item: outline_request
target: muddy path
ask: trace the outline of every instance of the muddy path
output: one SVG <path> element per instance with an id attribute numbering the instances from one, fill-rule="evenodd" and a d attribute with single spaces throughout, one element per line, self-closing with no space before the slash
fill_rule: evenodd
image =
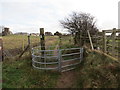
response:
<path id="1" fill-rule="evenodd" d="M 75 70 L 71 70 L 66 72 L 61 72 L 61 74 L 56 84 L 56 88 L 74 88 L 76 83 L 77 77 L 76 76 L 78 75 L 76 71 Z M 57 50 L 58 46 L 57 44 L 54 52 L 55 57 L 57 54 L 58 56 L 58 54 Z M 67 65 L 75 62 L 67 62 L 61 65 Z"/>
<path id="2" fill-rule="evenodd" d="M 75 88 L 77 77 L 78 74 L 77 73 L 75 70 L 70 70 L 72 71 L 69 71 L 61 73 L 61 75 L 57 82 L 56 87 L 57 88 Z"/>

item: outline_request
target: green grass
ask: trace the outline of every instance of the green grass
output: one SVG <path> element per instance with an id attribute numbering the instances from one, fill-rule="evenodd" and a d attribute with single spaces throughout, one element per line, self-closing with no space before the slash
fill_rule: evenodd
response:
<path id="1" fill-rule="evenodd" d="M 25 47 L 28 43 L 28 36 L 26 35 L 9 35 L 7 36 L 3 36 L 3 41 L 4 49 L 11 49 L 20 48 L 24 45 Z M 56 36 L 45 36 L 46 45 L 50 44 L 48 45 L 54 45 L 54 41 L 55 43 L 57 39 L 58 41 L 58 37 Z M 31 44 L 32 46 L 36 44 L 39 44 L 40 40 L 40 37 L 38 36 L 31 36 L 30 38 Z"/>
<path id="2" fill-rule="evenodd" d="M 3 36 L 3 44 L 5 49 L 12 49 L 17 48 L 21 48 L 23 45 L 23 43 L 25 47 L 28 43 L 28 39 L 27 35 L 9 35 L 7 36 Z M 31 41 L 32 45 L 34 43 L 38 43 L 39 41 L 39 37 L 32 36 L 31 39 Z"/>
<path id="3" fill-rule="evenodd" d="M 75 83 L 74 87 L 77 88 L 120 88 L 120 63 L 114 61 L 107 57 L 103 55 L 101 55 L 95 52 L 89 52 L 85 59 L 78 67 L 75 71 L 77 74 L 77 80 L 73 81 Z M 31 59 L 27 58 L 27 56 L 23 55 L 25 58 L 15 61 L 17 60 L 9 60 L 3 61 L 3 74 L 2 72 L 3 80 L 3 88 L 52 88 L 56 87 L 56 84 L 61 75 L 60 73 L 56 72 L 39 70 L 35 69 L 31 66 Z M 20 47 L 19 43 L 22 41 L 21 38 L 21 36 L 7 36 L 2 38 L 5 40 L 6 44 L 6 46 L 5 47 L 9 49 L 10 48 Z M 59 41 L 58 37 L 50 36 L 51 37 L 46 37 L 46 41 L 47 39 L 46 45 L 53 46 L 57 45 L 59 43 L 58 39 Z M 64 37 L 63 41 L 62 39 L 62 45 L 61 43 L 62 48 L 71 48 L 78 47 L 69 42 L 69 37 Z M 39 41 L 39 37 L 32 37 L 33 41 L 35 43 Z M 9 43 L 12 43 L 8 40 L 10 39 L 15 42 L 12 42 L 14 47 L 10 46 Z M 25 36 L 26 38 L 26 45 L 27 43 L 27 36 Z M 64 51 L 61 53 L 70 53 Z M 20 38 L 20 42 L 15 40 L 19 40 Z M 38 40 L 38 41 L 36 40 L 37 38 Z M 69 58 L 64 58 L 67 59 Z M 53 49 L 52 47 L 51 49 Z"/>
<path id="4" fill-rule="evenodd" d="M 50 88 L 55 86 L 58 78 L 59 77 L 59 73 L 58 72 L 54 72 L 39 70 L 34 69 L 31 65 L 31 60 L 27 59 L 23 59 L 25 60 L 13 61 L 4 61 L 3 64 L 3 88 Z"/>
<path id="5" fill-rule="evenodd" d="M 3 63 L 2 67 L 3 73 L 2 71 L 3 85 L 2 83 L 3 88 L 48 88 L 55 87 L 57 80 L 60 74 L 58 72 L 46 71 L 34 69 L 31 65 L 31 61 L 33 60 L 29 59 L 29 55 L 28 52 L 26 52 L 21 59 L 17 59 L 17 62 L 16 59 L 12 59 L 12 58 L 8 60 L 4 60 Z M 9 35 L 11 36 L 7 36 L 3 37 L 4 43 L 4 48 L 10 50 L 8 49 L 13 49 L 20 48 L 22 44 L 23 39 L 24 37 L 24 44 L 27 45 L 27 36 L 17 35 Z M 58 42 L 58 37 L 56 36 L 46 36 L 45 40 L 47 41 L 45 42 L 46 46 L 55 46 Z M 39 37 L 31 36 L 31 42 L 33 46 L 34 44 L 39 43 Z"/>
<path id="6" fill-rule="evenodd" d="M 120 88 L 120 63 L 116 62 L 117 61 L 112 60 L 109 58 L 103 55 L 97 54 L 99 53 L 92 52 L 90 53 L 89 53 L 86 59 L 82 64 L 81 66 L 77 71 L 79 75 L 78 76 L 76 87 L 81 88 Z"/>

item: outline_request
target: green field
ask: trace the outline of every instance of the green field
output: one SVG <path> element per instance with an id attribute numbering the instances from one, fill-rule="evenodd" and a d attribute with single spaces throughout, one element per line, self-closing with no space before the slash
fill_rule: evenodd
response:
<path id="1" fill-rule="evenodd" d="M 10 35 L 6 36 L 3 36 L 3 43 L 4 49 L 11 49 L 20 48 L 27 45 L 28 43 L 28 36 L 26 35 Z M 46 42 L 46 46 L 49 42 L 49 45 L 55 44 L 52 42 L 57 42 L 55 41 L 59 39 L 58 38 L 57 36 L 46 36 L 45 38 Z M 30 37 L 31 45 L 33 45 L 38 44 L 40 41 L 40 37 L 38 36 L 32 36 Z"/>
<path id="2" fill-rule="evenodd" d="M 25 55 L 21 58 L 16 60 L 9 59 L 11 60 L 4 60 L 3 62 L 2 69 L 3 85 L 2 83 L 3 88 L 54 88 L 58 87 L 71 88 L 120 88 L 120 62 L 117 62 L 106 56 L 105 55 L 94 52 L 91 52 L 87 50 L 86 52 L 86 56 L 85 56 L 83 61 L 76 69 L 65 73 L 61 73 L 53 71 L 46 71 L 34 69 L 31 65 L 32 61 L 29 57 L 29 55 Z M 7 37 L 3 37 L 4 41 L 4 47 L 7 49 L 11 49 L 11 48 L 15 49 L 16 47 L 20 47 L 22 46 L 18 43 L 21 43 L 23 39 L 20 38 L 23 36 L 5 36 Z M 57 36 L 47 36 L 46 39 L 46 45 L 55 46 L 58 44 L 59 40 Z M 74 43 L 70 43 L 70 37 L 63 37 L 61 44 L 62 48 L 63 48 L 78 47 L 72 44 Z M 32 43 L 35 44 L 39 42 L 39 37 L 36 37 L 32 36 L 31 39 Z M 27 46 L 27 37 L 28 36 L 24 36 L 24 37 L 26 40 L 25 42 Z M 10 44 L 12 40 L 12 47 Z"/>

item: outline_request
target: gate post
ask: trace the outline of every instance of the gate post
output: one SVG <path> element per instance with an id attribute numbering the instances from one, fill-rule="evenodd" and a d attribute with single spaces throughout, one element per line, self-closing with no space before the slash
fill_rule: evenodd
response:
<path id="1" fill-rule="evenodd" d="M 43 61 L 44 61 L 44 57 L 45 51 L 44 53 L 45 47 L 45 43 L 44 32 L 44 28 L 40 28 L 40 37 L 41 43 L 40 41 L 41 46 L 41 50 L 43 50 L 41 53 L 42 58 L 40 59 Z"/>
<path id="2" fill-rule="evenodd" d="M 106 34 L 105 36 L 106 33 L 103 29 L 102 34 L 103 32 L 103 52 L 106 53 Z"/>
<path id="3" fill-rule="evenodd" d="M 83 48 L 80 48 L 80 58 L 82 62 L 83 59 Z"/>
<path id="4" fill-rule="evenodd" d="M 58 69 L 60 73 L 61 71 L 61 50 L 59 48 L 58 53 Z"/>
<path id="5" fill-rule="evenodd" d="M 116 29 L 114 27 L 112 34 L 112 55 L 114 58 L 115 54 L 115 46 L 116 42 L 115 41 L 116 33 Z"/>
<path id="6" fill-rule="evenodd" d="M 31 57 L 31 46 L 30 37 L 31 35 L 32 34 L 28 35 L 28 39 L 29 51 L 30 59 Z"/>
<path id="7" fill-rule="evenodd" d="M 80 63 L 82 60 L 82 50 L 81 49 L 83 48 L 80 48 Z"/>
<path id="8" fill-rule="evenodd" d="M 3 61 L 4 60 L 3 47 L 3 39 L 4 38 L 0 37 L 0 53 L 1 57 L 0 55 L 0 61 Z"/>

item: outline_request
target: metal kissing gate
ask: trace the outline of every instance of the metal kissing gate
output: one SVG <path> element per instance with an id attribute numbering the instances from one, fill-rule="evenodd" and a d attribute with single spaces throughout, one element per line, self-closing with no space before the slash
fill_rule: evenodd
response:
<path id="1" fill-rule="evenodd" d="M 64 72 L 67 71 L 74 69 L 75 69 L 76 65 L 80 64 L 83 59 L 83 48 L 73 48 L 63 49 L 47 50 L 41 50 L 40 47 L 41 46 L 33 48 L 32 49 L 32 66 L 37 69 L 44 70 L 56 70 L 60 72 Z M 41 55 L 42 52 L 44 52 L 44 56 Z"/>

